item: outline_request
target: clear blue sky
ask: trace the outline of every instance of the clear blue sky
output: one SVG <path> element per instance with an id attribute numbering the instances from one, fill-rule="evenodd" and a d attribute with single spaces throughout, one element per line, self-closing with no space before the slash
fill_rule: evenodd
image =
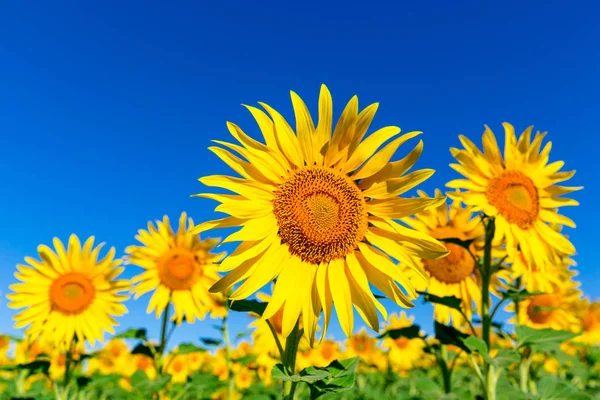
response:
<path id="1" fill-rule="evenodd" d="M 92 234 L 123 252 L 139 228 L 167 213 L 175 219 L 183 209 L 198 221 L 215 218 L 215 202 L 189 197 L 205 189 L 196 179 L 203 175 L 231 173 L 207 148 L 211 139 L 230 140 L 224 122 L 232 120 L 254 136 L 258 131 L 248 112 L 239 105 L 265 101 L 293 120 L 289 90 L 295 90 L 315 111 L 320 83 L 326 83 L 332 92 L 336 114 L 351 96 L 358 93 L 361 107 L 376 101 L 381 105 L 373 126 L 399 125 L 404 131 L 422 130 L 426 148 L 418 166 L 439 171 L 422 187 L 430 192 L 457 175 L 447 166 L 452 160 L 448 147 L 459 145 L 457 135 L 462 132 L 479 144 L 484 122 L 502 136 L 502 121 L 511 121 L 519 131 L 531 124 L 548 132 L 553 143 L 552 160 L 565 159 L 567 168 L 579 171 L 571 183 L 586 187 L 575 195 L 582 205 L 565 211 L 579 226 L 567 231 L 578 250 L 577 259 L 584 290 L 593 297 L 600 296 L 597 253 L 598 145 L 598 116 L 600 112 L 600 32 L 597 28 L 598 6 L 590 2 L 567 7 L 565 2 L 497 2 L 495 6 L 472 2 L 331 3 L 227 2 L 227 9 L 216 2 L 33 2 L 7 1 L 0 12 L 0 269 L 3 274 L 0 291 L 6 295 L 16 264 L 56 236 L 64 240 L 73 232 L 84 238 Z M 148 296 L 130 305 L 130 312 L 121 327 L 145 326 L 156 334 L 159 323 L 144 313 Z M 174 336 L 175 342 L 213 334 L 211 322 L 181 328 Z M 431 306 L 418 306 L 413 313 L 423 327 L 431 328 Z M 1 330 L 15 333 L 4 298 L 0 307 Z M 233 316 L 234 331 L 240 331 L 249 321 L 245 315 Z M 342 337 L 336 321 L 331 333 Z M 133 267 L 126 276 L 139 272 Z"/>

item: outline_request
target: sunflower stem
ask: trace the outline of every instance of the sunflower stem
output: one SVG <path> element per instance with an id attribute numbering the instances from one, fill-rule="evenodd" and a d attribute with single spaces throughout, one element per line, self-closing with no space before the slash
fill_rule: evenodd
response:
<path id="1" fill-rule="evenodd" d="M 440 354 L 440 358 L 438 359 L 438 363 L 440 367 L 442 372 L 443 384 L 445 393 L 451 393 L 451 373 L 448 367 L 448 354 L 446 345 L 441 345 Z"/>
<path id="2" fill-rule="evenodd" d="M 288 373 L 291 375 L 295 374 L 297 352 L 298 350 L 298 346 L 303 334 L 303 330 L 299 326 L 299 318 L 292 331 L 286 340 L 283 363 Z M 298 382 L 285 381 L 283 385 L 283 399 L 289 400 L 293 399 L 297 383 Z"/>
<path id="3" fill-rule="evenodd" d="M 158 350 L 159 355 L 162 357 L 167 343 L 167 329 L 169 317 L 170 305 L 170 300 L 164 310 L 163 315 L 161 330 L 160 342 Z"/>
<path id="4" fill-rule="evenodd" d="M 491 278 L 493 273 L 492 268 L 492 243 L 495 232 L 495 222 L 493 218 L 487 218 L 487 222 L 485 225 L 485 239 L 483 263 L 481 270 L 482 292 L 481 310 L 482 330 L 482 338 L 486 345 L 488 350 L 490 349 L 490 331 L 492 320 L 490 313 L 490 291 L 489 293 Z M 493 366 L 485 362 L 485 371 L 484 390 L 486 400 L 496 400 L 496 389 L 497 377 Z"/>
<path id="5" fill-rule="evenodd" d="M 235 385 L 232 368 L 231 351 L 231 346 L 228 328 L 227 319 L 227 313 L 223 318 L 222 323 L 222 327 L 223 339 L 225 347 L 226 355 L 226 360 L 228 372 L 228 396 L 229 400 L 233 400 Z M 225 302 L 225 306 L 229 312 L 229 302 Z"/>
<path id="6" fill-rule="evenodd" d="M 285 353 L 280 341 L 277 333 L 273 325 L 270 321 L 271 320 L 267 319 L 266 322 L 273 336 L 277 346 L 280 355 L 280 359 L 283 364 L 284 360 L 284 355 Z"/>

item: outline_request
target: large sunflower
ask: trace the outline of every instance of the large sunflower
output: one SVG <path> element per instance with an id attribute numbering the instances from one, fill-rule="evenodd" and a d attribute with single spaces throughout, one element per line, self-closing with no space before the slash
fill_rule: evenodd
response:
<path id="1" fill-rule="evenodd" d="M 222 303 L 220 295 L 209 294 L 208 288 L 219 279 L 216 269 L 216 263 L 225 255 L 209 253 L 220 240 L 209 238 L 201 241 L 198 235 L 191 232 L 194 227 L 193 220 L 184 213 L 180 215 L 178 232 L 173 232 L 168 217 L 164 216 L 163 221 L 157 221 L 157 228 L 149 221 L 147 230 L 139 230 L 136 238 L 143 246 L 130 246 L 126 248 L 128 263 L 141 267 L 146 270 L 131 280 L 135 285 L 132 290 L 136 299 L 148 292 L 154 290 L 147 309 L 148 314 L 154 310 L 158 319 L 169 303 L 173 304 L 174 312 L 172 319 L 179 324 L 185 318 L 187 322 L 193 323 L 196 318 L 203 319 L 209 311 L 214 316 L 221 315 Z"/>
<path id="2" fill-rule="evenodd" d="M 214 292 L 225 291 L 239 282 L 245 282 L 229 297 L 234 300 L 247 298 L 273 279 L 277 279 L 272 298 L 262 317 L 270 318 L 283 307 L 282 334 L 287 338 L 302 313 L 305 334 L 313 341 L 319 314 L 324 311 L 324 336 L 334 304 L 343 330 L 348 337 L 353 331 L 353 303 L 372 329 L 379 330 L 378 309 L 386 319 L 386 310 L 372 294 L 370 282 L 401 306 L 411 307 L 416 294 L 410 282 L 389 255 L 423 273 L 415 257 L 437 258 L 448 253 L 443 245 L 428 235 L 407 228 L 393 221 L 440 204 L 446 199 L 404 198 L 398 197 L 428 178 L 434 170 L 421 170 L 402 176 L 416 161 L 422 151 L 422 141 L 402 160 L 389 162 L 400 144 L 420 134 L 413 131 L 397 138 L 400 128 L 386 126 L 363 139 L 378 107 L 375 103 L 359 113 L 357 96 L 350 100 L 332 132 L 332 100 L 328 90 L 323 84 L 319 100 L 319 120 L 316 128 L 304 102 L 292 91 L 291 96 L 296 119 L 295 132 L 282 115 L 266 104 L 260 103 L 270 116 L 256 108 L 247 106 L 256 120 L 265 139 L 266 145 L 249 137 L 235 124 L 227 122 L 229 131 L 243 146 L 220 141 L 215 142 L 242 155 L 244 161 L 222 147 L 208 148 L 244 178 L 224 176 L 210 176 L 199 179 L 205 185 L 229 190 L 237 194 L 199 194 L 222 203 L 214 210 L 230 214 L 227 218 L 203 223 L 197 228 L 198 233 L 214 228 L 243 227 L 228 237 L 223 242 L 243 242 L 221 265 L 221 271 L 230 273 L 210 289 Z M 399 289 L 397 281 L 407 293 Z"/>
<path id="3" fill-rule="evenodd" d="M 426 283 L 418 276 L 413 280 L 417 289 L 421 291 L 427 289 L 428 292 L 441 297 L 454 296 L 462 300 L 461 308 L 470 320 L 473 310 L 473 303 L 478 305 L 481 300 L 481 292 L 479 279 L 474 258 L 482 246 L 482 238 L 485 233 L 479 215 L 474 215 L 471 207 L 462 207 L 460 201 L 454 201 L 449 207 L 444 203 L 436 207 L 421 212 L 410 218 L 405 218 L 401 220 L 413 228 L 439 239 L 446 239 L 455 238 L 466 241 L 472 240 L 469 251 L 460 245 L 452 243 L 446 243 L 446 247 L 450 251 L 449 255 L 443 258 L 433 260 L 423 259 L 422 264 L 430 280 Z M 445 324 L 452 322 L 455 326 L 459 327 L 466 324 L 459 311 L 439 304 L 434 304 L 434 318 Z M 436 197 L 442 197 L 441 191 L 435 190 Z M 420 190 L 419 195 L 424 198 L 428 196 Z"/>
<path id="4" fill-rule="evenodd" d="M 467 178 L 450 181 L 447 186 L 451 188 L 465 189 L 467 192 L 448 193 L 450 197 L 456 198 L 496 219 L 496 239 L 505 238 L 509 255 L 514 259 L 517 248 L 521 249 L 526 260 L 530 263 L 542 268 L 550 262 L 549 247 L 567 255 L 574 255 L 575 249 L 567 238 L 554 230 L 549 223 L 575 227 L 574 221 L 557 213 L 557 207 L 579 204 L 574 200 L 565 198 L 559 196 L 581 189 L 580 187 L 566 187 L 556 185 L 571 178 L 575 172 L 558 172 L 564 163 L 560 161 L 548 164 L 551 142 L 547 143 L 540 152 L 542 141 L 546 133 L 537 133 L 531 141 L 532 127 L 527 128 L 517 140 L 513 126 L 504 122 L 505 136 L 504 157 L 501 153 L 493 133 L 486 125 L 483 137 L 483 154 L 470 140 L 463 136 L 459 136 L 465 150 L 452 148 L 451 152 L 460 164 L 451 164 L 452 168 Z"/>
<path id="5" fill-rule="evenodd" d="M 115 316 L 120 316 L 126 313 L 127 309 L 122 303 L 128 297 L 119 293 L 128 289 L 127 281 L 115 279 L 122 273 L 121 260 L 114 258 L 116 250 L 112 247 L 103 259 L 98 258 L 103 243 L 93 249 L 94 237 L 88 238 L 82 247 L 77 235 L 70 235 L 67 250 L 58 238 L 53 239 L 55 251 L 44 245 L 37 247 L 41 262 L 26 256 L 25 261 L 30 265 L 17 265 L 18 272 L 14 274 L 22 283 L 13 284 L 10 288 L 13 292 L 7 296 L 10 300 L 9 307 L 18 309 L 27 308 L 15 316 L 16 328 L 28 326 L 26 334 L 43 342 L 47 341 L 62 349 L 70 346 L 75 336 L 80 342 L 87 341 L 94 345 L 97 340 L 103 340 L 103 330 L 114 334 Z"/>

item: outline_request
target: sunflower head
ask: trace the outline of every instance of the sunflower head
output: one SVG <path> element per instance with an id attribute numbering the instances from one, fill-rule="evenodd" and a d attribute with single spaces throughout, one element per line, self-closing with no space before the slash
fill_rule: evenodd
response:
<path id="1" fill-rule="evenodd" d="M 100 260 L 99 253 L 103 244 L 93 248 L 94 237 L 90 237 L 82 246 L 76 235 L 71 235 L 66 249 L 58 238 L 53 239 L 55 250 L 43 245 L 37 247 L 41 261 L 26 256 L 27 265 L 17 265 L 18 272 L 14 275 L 22 282 L 10 287 L 13 292 L 7 296 L 10 300 L 9 308 L 28 308 L 15 316 L 16 323 L 15 327 L 20 328 L 29 325 L 25 333 L 32 337 L 37 337 L 42 341 L 48 341 L 61 348 L 70 346 L 75 337 L 79 342 L 88 341 L 93 345 L 96 340 L 103 340 L 103 330 L 114 334 L 113 327 L 117 324 L 113 317 L 123 315 L 128 310 L 122 303 L 128 297 L 118 293 L 129 288 L 127 281 L 115 279 L 122 273 L 121 260 L 114 259 L 115 249 L 111 248 L 106 256 Z"/>
<path id="2" fill-rule="evenodd" d="M 410 308 L 417 293 L 395 261 L 403 262 L 424 276 L 417 258 L 434 259 L 446 255 L 447 249 L 429 235 L 412 230 L 395 221 L 444 202 L 445 198 L 405 198 L 400 196 L 431 176 L 434 170 L 419 170 L 406 174 L 420 156 L 422 141 L 401 160 L 391 161 L 396 149 L 421 132 L 411 132 L 401 136 L 398 127 L 384 127 L 365 137 L 379 105 L 373 104 L 359 112 L 357 96 L 349 101 L 335 127 L 333 123 L 331 94 L 323 85 L 319 100 L 319 120 L 315 124 L 304 102 L 293 91 L 291 95 L 296 121 L 295 130 L 276 110 L 260 102 L 266 112 L 247 106 L 256 120 L 266 143 L 254 140 L 233 123 L 227 123 L 228 130 L 240 145 L 215 140 L 220 145 L 209 148 L 241 177 L 210 176 L 199 179 L 204 185 L 228 190 L 236 194 L 203 193 L 196 195 L 221 202 L 214 210 L 230 216 L 198 225 L 196 232 L 217 228 L 242 227 L 223 241 L 242 243 L 221 265 L 221 272 L 230 272 L 210 289 L 214 292 L 227 291 L 236 284 L 243 282 L 229 297 L 233 300 L 245 299 L 276 278 L 273 296 L 262 318 L 269 319 L 282 310 L 282 335 L 287 338 L 300 317 L 307 335 L 312 345 L 320 313 L 324 313 L 324 338 L 334 304 L 344 333 L 351 335 L 354 322 L 354 305 L 372 329 L 379 330 L 378 312 L 387 317 L 385 309 L 372 293 L 372 284 L 401 306 Z"/>
<path id="3" fill-rule="evenodd" d="M 575 201 L 560 196 L 581 189 L 580 187 L 567 187 L 558 185 L 571 178 L 575 172 L 558 172 L 564 164 L 562 161 L 548 163 L 551 146 L 550 141 L 542 149 L 542 142 L 546 133 L 537 133 L 532 137 L 532 127 L 526 128 L 517 141 L 513 126 L 504 122 L 505 134 L 504 154 L 501 153 L 493 133 L 486 125 L 483 137 L 483 152 L 465 136 L 459 136 L 464 149 L 451 148 L 452 154 L 459 163 L 450 166 L 466 178 L 454 180 L 448 183 L 448 187 L 466 190 L 449 195 L 496 219 L 496 239 L 504 239 L 510 256 L 514 258 L 519 248 L 528 262 L 542 268 L 551 263 L 552 251 L 570 255 L 574 254 L 575 249 L 568 239 L 553 229 L 549 224 L 554 224 L 575 227 L 574 221 L 557 213 L 557 207 L 579 204 Z"/>
<path id="4" fill-rule="evenodd" d="M 217 317 L 225 312 L 223 295 L 211 295 L 207 290 L 219 277 L 216 272 L 216 264 L 224 255 L 210 252 L 220 239 L 209 239 L 201 240 L 199 236 L 190 232 L 194 227 L 193 220 L 183 212 L 179 220 L 179 229 L 174 233 L 166 215 L 162 221 L 157 221 L 156 227 L 149 221 L 147 230 L 140 230 L 136 238 L 142 244 L 138 246 L 130 246 L 125 250 L 128 254 L 127 262 L 141 267 L 145 270 L 131 280 L 135 285 L 132 290 L 136 299 L 147 292 L 154 291 L 149 303 L 147 313 L 155 311 L 158 318 L 171 302 L 174 307 L 173 320 L 179 323 L 185 318 L 187 322 L 193 323 L 196 318 L 203 319 L 207 313 Z"/>

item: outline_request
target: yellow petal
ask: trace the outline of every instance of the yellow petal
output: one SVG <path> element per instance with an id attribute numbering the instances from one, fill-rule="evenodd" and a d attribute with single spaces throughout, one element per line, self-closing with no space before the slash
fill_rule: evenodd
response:
<path id="1" fill-rule="evenodd" d="M 328 270 L 331 293 L 334 300 L 334 304 L 340 325 L 344 333 L 349 337 L 352 335 L 353 325 L 354 321 L 353 316 L 352 299 L 348 280 L 345 275 L 345 263 L 343 259 L 335 259 L 330 262 Z"/>

